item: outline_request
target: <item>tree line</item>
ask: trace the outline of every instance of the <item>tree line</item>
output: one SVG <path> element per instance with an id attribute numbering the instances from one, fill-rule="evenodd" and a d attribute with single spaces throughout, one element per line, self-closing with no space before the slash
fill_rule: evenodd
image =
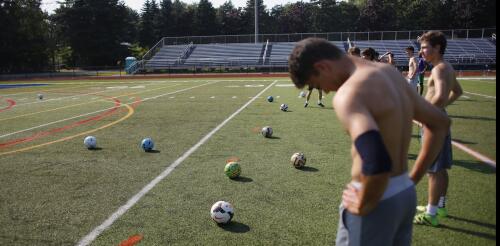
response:
<path id="1" fill-rule="evenodd" d="M 229 0 L 216 9 L 209 0 L 201 0 L 194 4 L 187 4 L 179 0 L 146 0 L 140 12 L 127 7 L 121 0 L 65 0 L 59 2 L 59 7 L 51 14 L 41 11 L 41 0 L 0 0 L 0 73 L 45 71 L 55 69 L 55 64 L 65 64 L 69 66 L 112 66 L 125 57 L 131 55 L 139 57 L 163 37 L 252 34 L 254 30 L 254 0 L 247 0 L 246 6 L 238 8 Z M 266 6 L 263 0 L 258 0 L 260 33 L 352 32 L 361 31 L 480 28 L 496 26 L 496 0 L 491 0 L 312 0 L 306 3 L 301 1 L 278 6 Z"/>

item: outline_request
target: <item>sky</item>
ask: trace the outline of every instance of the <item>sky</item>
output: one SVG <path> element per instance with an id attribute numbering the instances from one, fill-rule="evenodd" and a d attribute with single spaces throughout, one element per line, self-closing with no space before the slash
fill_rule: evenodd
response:
<path id="1" fill-rule="evenodd" d="M 42 9 L 48 11 L 46 12 L 52 13 L 58 6 L 57 0 L 42 0 Z M 124 0 L 125 4 L 135 10 L 139 12 L 144 4 L 145 0 Z M 267 6 L 268 10 L 276 5 L 285 4 L 291 2 L 297 2 L 301 0 L 264 0 L 264 4 Z M 245 7 L 247 0 L 231 0 L 235 7 Z M 228 0 L 210 0 L 214 7 L 218 7 Z M 181 0 L 181 1 L 189 4 L 194 3 L 198 3 L 200 0 Z M 303 2 L 309 2 L 309 0 L 303 0 Z M 161 0 L 157 0 L 158 3 Z"/>

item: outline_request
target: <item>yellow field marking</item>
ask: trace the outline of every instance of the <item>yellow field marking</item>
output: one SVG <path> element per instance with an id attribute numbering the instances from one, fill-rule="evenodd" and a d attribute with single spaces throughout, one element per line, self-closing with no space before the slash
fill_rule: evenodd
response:
<path id="1" fill-rule="evenodd" d="M 8 155 L 26 151 L 34 149 L 61 142 L 73 139 L 80 136 L 87 135 L 94 132 L 104 129 L 119 123 L 125 120 L 134 114 L 135 111 L 134 108 L 126 104 L 122 104 L 127 108 L 128 108 L 128 114 L 123 117 L 115 121 L 95 129 L 77 134 L 75 135 L 59 139 L 54 141 L 48 142 L 41 144 L 24 148 L 7 152 L 1 153 L 0 152 L 0 156 Z"/>
<path id="2" fill-rule="evenodd" d="M 68 108 L 75 107 L 88 104 L 94 103 L 102 101 L 107 101 L 107 99 L 101 99 L 97 100 L 83 103 L 65 106 L 48 110 L 40 111 L 37 112 L 20 115 L 8 118 L 0 119 L 0 122 L 24 117 L 43 113 L 55 111 Z M 174 84 L 176 85 L 171 85 L 163 87 L 148 90 L 132 93 L 124 94 L 112 97 L 114 98 L 118 98 L 123 97 L 140 94 L 147 92 L 154 91 L 171 87 L 177 86 L 180 84 Z"/>

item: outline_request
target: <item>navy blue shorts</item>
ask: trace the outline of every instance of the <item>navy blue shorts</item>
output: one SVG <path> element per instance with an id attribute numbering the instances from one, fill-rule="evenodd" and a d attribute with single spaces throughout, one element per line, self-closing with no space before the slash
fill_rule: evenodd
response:
<path id="1" fill-rule="evenodd" d="M 451 169 L 453 161 L 452 144 L 451 136 L 451 132 L 448 132 L 447 136 L 445 137 L 445 141 L 441 150 L 441 151 L 433 164 L 429 167 L 428 172 L 431 173 L 435 173 L 439 171 L 447 169 Z M 424 136 L 423 129 L 421 129 L 421 134 L 422 140 Z"/>

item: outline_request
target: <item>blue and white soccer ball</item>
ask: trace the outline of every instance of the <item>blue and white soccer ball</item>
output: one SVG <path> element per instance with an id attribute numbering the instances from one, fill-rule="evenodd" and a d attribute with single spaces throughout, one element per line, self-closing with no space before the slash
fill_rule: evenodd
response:
<path id="1" fill-rule="evenodd" d="M 263 128 L 262 128 L 261 132 L 264 137 L 268 138 L 272 137 L 273 131 L 273 129 L 271 127 L 267 126 Z"/>
<path id="2" fill-rule="evenodd" d="M 280 109 L 281 110 L 286 112 L 287 110 L 288 112 L 288 105 L 286 104 L 281 104 Z"/>
<path id="3" fill-rule="evenodd" d="M 303 98 L 306 97 L 307 93 L 303 91 L 301 91 L 299 95 L 299 98 Z"/>
<path id="4" fill-rule="evenodd" d="M 225 224 L 229 223 L 232 219 L 234 215 L 234 209 L 232 205 L 228 202 L 222 201 L 217 201 L 211 208 L 210 213 L 212 220 L 219 224 Z"/>
<path id="5" fill-rule="evenodd" d="M 153 150 L 154 146 L 154 143 L 152 139 L 150 138 L 146 138 L 144 139 L 143 139 L 141 143 L 141 147 L 144 151 L 148 152 Z"/>
<path id="6" fill-rule="evenodd" d="M 87 136 L 84 140 L 84 144 L 87 149 L 94 149 L 98 146 L 97 145 L 96 137 L 92 136 Z"/>
<path id="7" fill-rule="evenodd" d="M 268 96 L 267 98 L 268 102 L 273 102 L 274 100 L 275 99 L 271 96 Z"/>
<path id="8" fill-rule="evenodd" d="M 43 100 L 44 97 L 43 94 L 38 94 L 37 97 L 39 100 Z"/>

